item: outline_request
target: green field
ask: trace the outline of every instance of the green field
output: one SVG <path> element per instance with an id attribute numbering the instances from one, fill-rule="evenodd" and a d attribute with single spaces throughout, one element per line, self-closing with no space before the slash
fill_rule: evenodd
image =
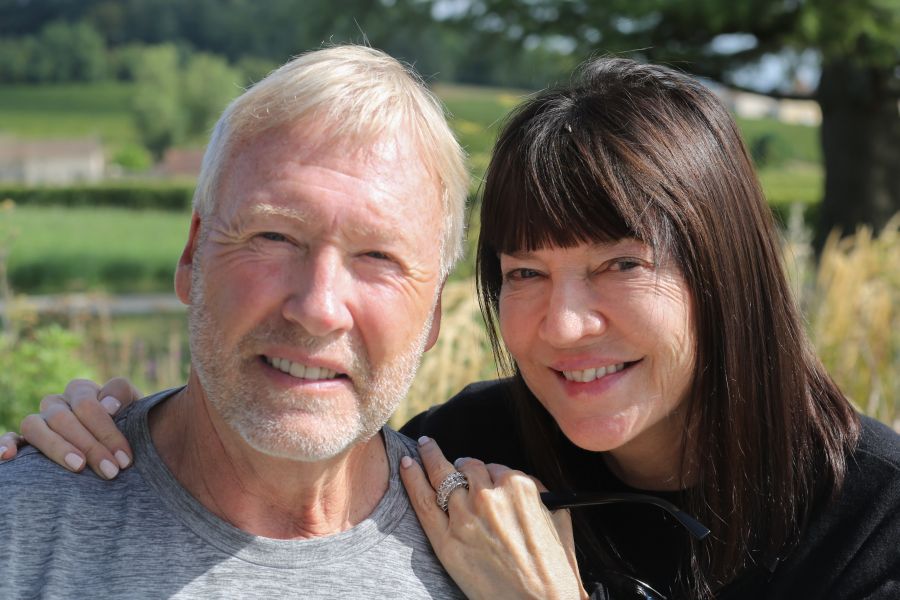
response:
<path id="1" fill-rule="evenodd" d="M 0 240 L 3 232 L 11 232 L 13 239 L 9 256 L 9 277 L 14 291 L 21 293 L 47 293 L 94 290 L 116 293 L 172 290 L 174 267 L 183 247 L 189 224 L 189 214 L 158 211 L 135 211 L 111 208 L 76 208 L 19 206 L 10 212 L 0 213 Z"/>
<path id="2" fill-rule="evenodd" d="M 99 138 L 107 145 L 114 148 L 138 142 L 129 111 L 132 86 L 126 83 L 106 82 L 95 84 L 73 84 L 45 86 L 7 85 L 0 87 L 0 132 L 25 137 L 65 138 L 89 136 Z"/>

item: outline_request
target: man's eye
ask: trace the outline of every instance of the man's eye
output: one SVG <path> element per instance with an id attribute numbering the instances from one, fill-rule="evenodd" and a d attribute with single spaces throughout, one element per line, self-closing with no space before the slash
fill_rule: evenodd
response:
<path id="1" fill-rule="evenodd" d="M 363 254 L 366 255 L 364 256 L 371 258 L 379 260 L 390 260 L 390 256 L 384 252 L 376 251 L 370 251 Z"/>
<path id="2" fill-rule="evenodd" d="M 275 232 L 264 232 L 259 234 L 259 237 L 270 241 L 281 242 L 286 242 L 288 241 L 287 237 L 279 233 Z"/>

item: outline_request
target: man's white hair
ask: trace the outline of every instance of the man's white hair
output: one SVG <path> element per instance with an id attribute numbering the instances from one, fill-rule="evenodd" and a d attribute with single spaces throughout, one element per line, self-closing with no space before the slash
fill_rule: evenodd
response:
<path id="1" fill-rule="evenodd" d="M 447 124 L 442 105 L 413 71 L 385 53 L 365 46 L 345 45 L 308 52 L 288 62 L 251 87 L 229 105 L 216 124 L 204 157 L 193 200 L 194 209 L 203 217 L 208 217 L 215 208 L 218 182 L 231 153 L 239 149 L 241 143 L 263 132 L 296 124 L 307 119 L 318 128 L 325 128 L 334 139 L 348 139 L 361 142 L 374 141 L 386 134 L 409 135 L 420 152 L 423 163 L 440 182 L 444 214 L 441 247 L 441 273 L 446 277 L 463 253 L 464 217 L 469 181 L 462 150 Z"/>

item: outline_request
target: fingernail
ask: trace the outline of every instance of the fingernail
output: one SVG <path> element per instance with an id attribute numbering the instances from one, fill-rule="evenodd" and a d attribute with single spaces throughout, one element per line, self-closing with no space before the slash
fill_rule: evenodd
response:
<path id="1" fill-rule="evenodd" d="M 413 461 L 410 457 L 406 456 L 403 456 L 400 461 L 401 467 L 405 469 L 410 467 L 411 466 L 412 466 Z"/>
<path id="2" fill-rule="evenodd" d="M 421 447 L 431 441 L 431 438 L 430 438 L 426 436 L 422 436 L 418 438 L 418 443 Z"/>
<path id="3" fill-rule="evenodd" d="M 69 467 L 74 471 L 78 470 L 84 465 L 84 461 L 79 455 L 72 453 L 68 453 L 64 458 L 64 460 Z"/>
<path id="4" fill-rule="evenodd" d="M 131 461 L 130 457 L 122 450 L 117 450 L 114 455 L 117 461 L 120 468 L 124 468 L 128 467 Z"/>
<path id="5" fill-rule="evenodd" d="M 103 459 L 101 462 L 99 467 L 101 471 L 108 479 L 112 479 L 118 474 L 119 470 L 113 463 L 106 459 Z"/>
<path id="6" fill-rule="evenodd" d="M 101 400 L 101 404 L 107 412 L 111 415 L 115 414 L 119 409 L 121 407 L 121 403 L 115 398 L 111 396 L 107 396 Z"/>
<path id="7" fill-rule="evenodd" d="M 8 447 L 6 446 L 0 446 L 0 457 L 1 457 L 5 454 L 8 449 Z"/>
<path id="8" fill-rule="evenodd" d="M 458 469 L 470 459 L 469 457 L 458 457 L 454 462 L 454 467 Z"/>

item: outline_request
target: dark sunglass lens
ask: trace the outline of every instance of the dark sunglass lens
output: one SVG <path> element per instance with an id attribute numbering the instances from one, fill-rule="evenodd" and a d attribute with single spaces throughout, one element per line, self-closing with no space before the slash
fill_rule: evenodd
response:
<path id="1" fill-rule="evenodd" d="M 626 574 L 615 571 L 604 571 L 601 575 L 602 582 L 608 592 L 611 600 L 667 600 L 666 596 L 658 592 L 646 583 Z"/>

